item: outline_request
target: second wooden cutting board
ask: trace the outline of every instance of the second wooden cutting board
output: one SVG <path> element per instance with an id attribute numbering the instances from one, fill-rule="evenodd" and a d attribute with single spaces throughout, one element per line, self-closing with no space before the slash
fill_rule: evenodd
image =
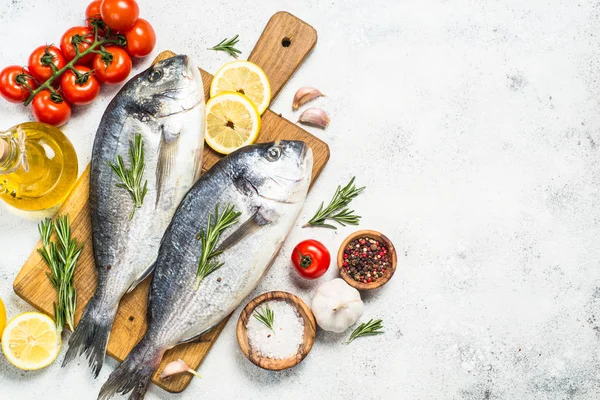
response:
<path id="1" fill-rule="evenodd" d="M 270 81 L 274 98 L 317 43 L 317 35 L 315 29 L 287 12 L 279 12 L 271 18 L 253 51 L 248 59 L 262 67 Z M 91 231 L 88 205 L 89 169 L 85 170 L 70 196 L 60 210 L 59 214 L 70 214 L 74 237 L 86 243 L 75 273 L 75 284 L 77 292 L 77 302 L 76 321 L 80 318 L 85 305 L 94 293 L 97 280 L 91 245 Z M 121 362 L 146 332 L 146 306 L 150 279 L 146 279 L 137 288 L 122 299 L 109 341 L 107 353 Z M 48 269 L 35 249 L 14 281 L 14 291 L 34 307 L 52 316 L 56 293 L 45 274 Z M 191 367 L 197 370 L 227 322 L 227 318 L 196 342 L 179 345 L 166 353 L 158 371 L 153 378 L 153 382 L 164 389 L 173 392 L 182 392 L 191 382 L 191 374 L 182 374 L 167 380 L 160 379 L 159 373 L 168 362 L 178 359 L 183 360 Z M 313 150 L 314 158 L 313 183 L 329 160 L 329 148 L 325 143 L 268 109 L 262 116 L 262 127 L 258 142 L 265 142 L 282 139 L 304 140 Z M 203 165 L 203 171 L 207 170 L 219 160 L 220 156 L 205 146 Z M 207 99 L 212 76 L 201 69 Z M 159 55 L 158 60 L 174 56 L 173 52 L 164 52 Z M 81 362 L 81 368 L 87 368 L 86 363 Z"/>

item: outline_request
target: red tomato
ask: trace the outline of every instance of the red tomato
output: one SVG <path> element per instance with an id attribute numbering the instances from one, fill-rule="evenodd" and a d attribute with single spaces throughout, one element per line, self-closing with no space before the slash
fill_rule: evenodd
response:
<path id="1" fill-rule="evenodd" d="M 75 68 L 80 74 L 79 79 L 72 70 L 69 70 L 62 75 L 61 80 L 61 91 L 67 101 L 73 105 L 85 105 L 91 103 L 97 96 L 100 90 L 100 84 L 94 75 L 92 75 L 90 68 L 83 66 L 76 66 Z"/>
<path id="2" fill-rule="evenodd" d="M 86 20 L 88 23 L 88 27 L 92 27 L 89 23 L 89 19 L 93 18 L 96 19 L 101 19 L 100 4 L 101 6 L 102 0 L 95 0 L 90 3 L 86 9 Z"/>
<path id="3" fill-rule="evenodd" d="M 44 45 L 37 48 L 30 55 L 28 62 L 28 68 L 31 74 L 39 83 L 43 83 L 53 75 L 53 70 L 50 64 L 53 64 L 58 70 L 63 68 L 66 64 L 65 57 L 58 47 L 52 45 L 48 46 Z"/>
<path id="4" fill-rule="evenodd" d="M 66 31 L 62 37 L 60 43 L 60 47 L 67 61 L 67 62 L 73 60 L 76 55 L 75 44 L 72 42 L 76 42 L 80 53 L 82 53 L 90 47 L 94 39 L 93 31 L 89 28 L 84 26 L 80 26 L 76 27 L 73 27 Z M 89 65 L 95 56 L 92 52 L 79 60 L 76 64 L 79 65 Z"/>
<path id="5" fill-rule="evenodd" d="M 93 0 L 88 6 L 85 13 L 86 17 L 86 23 L 89 28 L 93 30 L 94 26 L 92 25 L 93 20 L 101 20 L 100 6 L 102 2 L 102 0 Z"/>
<path id="6" fill-rule="evenodd" d="M 124 32 L 127 42 L 126 48 L 128 53 L 133 57 L 144 57 L 151 53 L 155 46 L 156 42 L 156 34 L 149 22 L 144 19 L 139 18 L 135 24 L 128 30 Z"/>
<path id="7" fill-rule="evenodd" d="M 102 82 L 110 84 L 122 83 L 128 76 L 132 68 L 132 61 L 130 57 L 123 48 L 116 46 L 109 46 L 104 49 L 110 54 L 109 58 L 100 54 L 95 55 L 92 65 L 98 79 Z"/>
<path id="8" fill-rule="evenodd" d="M 41 90 L 34 98 L 32 102 L 32 113 L 37 121 L 56 126 L 60 126 L 65 124 L 71 116 L 71 106 L 57 94 L 51 94 L 49 90 Z"/>
<path id="9" fill-rule="evenodd" d="M 28 97 L 30 93 L 25 84 L 26 82 L 30 87 L 31 89 L 35 89 L 36 85 L 32 78 L 27 74 L 29 73 L 27 69 L 20 66 L 12 65 L 14 66 L 9 66 L 0 71 L 0 95 L 8 101 L 14 103 L 19 103 L 25 101 Z"/>
<path id="10" fill-rule="evenodd" d="M 330 254 L 326 247 L 321 243 L 315 240 L 306 240 L 299 243 L 294 249 L 291 256 L 292 261 L 299 275 L 308 279 L 315 279 L 323 275 L 328 270 L 331 259 Z"/>
<path id="11" fill-rule="evenodd" d="M 135 0 L 103 0 L 100 7 L 100 10 L 102 18 L 107 25 L 112 28 L 119 31 L 124 31 L 132 27 L 138 18 L 139 14 L 139 6 Z"/>

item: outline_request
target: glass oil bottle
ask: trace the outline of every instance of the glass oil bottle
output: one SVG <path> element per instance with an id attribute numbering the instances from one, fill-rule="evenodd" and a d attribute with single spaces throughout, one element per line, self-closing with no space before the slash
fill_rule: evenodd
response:
<path id="1" fill-rule="evenodd" d="M 30 122 L 17 125 L 4 132 L 0 132 L 0 198 L 10 205 L 21 210 L 34 211 L 49 209 L 62 203 L 66 198 L 75 184 L 78 174 L 78 162 L 76 153 L 70 141 L 59 129 L 47 124 L 35 122 Z"/>

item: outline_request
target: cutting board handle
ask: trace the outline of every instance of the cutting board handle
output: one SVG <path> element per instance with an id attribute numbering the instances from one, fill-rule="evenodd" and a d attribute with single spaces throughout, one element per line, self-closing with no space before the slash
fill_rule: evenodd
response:
<path id="1" fill-rule="evenodd" d="M 317 32 L 313 27 L 289 13 L 282 11 L 273 15 L 266 26 L 248 59 L 261 67 L 269 78 L 273 99 L 278 95 L 280 91 L 315 46 L 317 42 Z"/>

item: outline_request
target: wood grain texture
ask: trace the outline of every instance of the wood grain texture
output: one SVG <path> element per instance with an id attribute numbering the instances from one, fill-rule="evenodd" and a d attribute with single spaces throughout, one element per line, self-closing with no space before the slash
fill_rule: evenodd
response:
<path id="1" fill-rule="evenodd" d="M 236 334 L 239 346 L 246 357 L 256 365 L 264 369 L 271 370 L 282 370 L 290 368 L 301 362 L 309 353 L 313 345 L 316 333 L 316 325 L 314 316 L 309 307 L 299 298 L 291 293 L 280 291 L 274 291 L 265 293 L 250 301 L 241 313 L 236 328 Z M 248 321 L 257 307 L 266 302 L 274 300 L 286 301 L 296 309 L 304 321 L 304 327 L 303 340 L 299 347 L 296 355 L 283 359 L 274 359 L 262 356 L 258 351 L 250 346 L 248 337 L 247 328 Z"/>
<path id="2" fill-rule="evenodd" d="M 250 55 L 248 59 L 261 67 L 269 78 L 273 99 L 278 95 L 280 91 L 315 46 L 317 39 L 317 31 L 311 26 L 304 23 L 299 23 L 296 17 L 286 12 L 278 12 L 271 19 L 265 28 L 259 40 Z"/>
<path id="3" fill-rule="evenodd" d="M 337 258 L 338 267 L 340 275 L 349 285 L 359 290 L 369 290 L 376 289 L 386 284 L 393 276 L 396 270 L 397 264 L 397 253 L 393 244 L 387 237 L 379 232 L 372 230 L 360 230 L 349 235 L 342 243 L 338 251 Z M 353 279 L 346 271 L 343 267 L 344 258 L 343 258 L 344 250 L 353 239 L 364 237 L 380 241 L 388 247 L 388 252 L 390 256 L 391 268 L 387 268 L 383 277 L 371 283 L 360 282 Z"/>
<path id="4" fill-rule="evenodd" d="M 271 18 L 249 60 L 260 62 L 277 92 L 283 86 L 315 44 L 316 36 L 311 26 L 287 13 L 277 13 Z M 85 244 L 75 274 L 75 284 L 77 292 L 76 322 L 80 319 L 84 307 L 95 291 L 97 279 L 92 250 L 90 218 L 88 206 L 89 170 L 88 166 L 58 213 L 70 215 L 74 237 Z M 147 328 L 146 311 L 150 277 L 121 300 L 106 352 L 121 362 L 144 334 Z M 45 274 L 48 269 L 35 249 L 12 284 L 16 293 L 34 307 L 52 316 L 56 293 Z M 170 392 L 180 392 L 187 387 L 192 378 L 190 374 L 184 374 L 164 380 L 159 378 L 159 373 L 167 363 L 180 358 L 195 370 L 199 367 L 227 322 L 227 318 L 200 338 L 197 342 L 179 345 L 166 353 L 152 382 Z M 313 183 L 329 160 L 329 149 L 326 144 L 291 122 L 268 110 L 263 115 L 262 129 L 258 141 L 267 142 L 279 139 L 303 140 L 312 148 L 314 156 Z M 278 48 L 269 48 L 277 41 L 271 36 L 279 38 L 289 34 L 295 33 L 295 47 L 289 47 L 283 55 Z M 205 145 L 203 164 L 203 173 L 213 166 L 221 157 Z M 201 70 L 205 93 L 207 99 L 212 76 L 208 72 Z M 162 52 L 156 60 L 172 57 L 173 52 Z M 279 54 L 276 59 L 268 56 L 265 52 Z M 294 62 L 281 62 L 280 57 L 286 57 Z M 269 63 L 276 62 L 276 69 Z"/>

